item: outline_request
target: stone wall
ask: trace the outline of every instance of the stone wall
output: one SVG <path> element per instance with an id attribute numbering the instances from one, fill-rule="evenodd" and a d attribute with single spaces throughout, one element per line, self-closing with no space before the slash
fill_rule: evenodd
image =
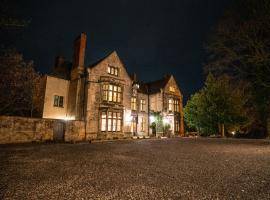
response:
<path id="1" fill-rule="evenodd" d="M 65 141 L 67 142 L 71 142 L 84 141 L 86 138 L 85 125 L 84 121 L 66 121 L 65 124 Z"/>
<path id="2" fill-rule="evenodd" d="M 0 116 L 0 144 L 16 143 L 37 142 L 53 141 L 54 135 L 54 128 L 56 123 L 62 123 L 64 127 L 63 135 L 64 135 L 63 139 L 67 142 L 80 141 L 84 140 L 85 134 L 85 127 L 83 121 L 66 121 L 50 119 L 33 118 L 29 118 L 8 116 Z"/>

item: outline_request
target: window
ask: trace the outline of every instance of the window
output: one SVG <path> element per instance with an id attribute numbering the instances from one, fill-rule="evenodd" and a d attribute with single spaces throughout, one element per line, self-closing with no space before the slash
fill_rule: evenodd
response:
<path id="1" fill-rule="evenodd" d="M 135 110 L 133 111 L 137 110 L 136 99 L 137 98 L 133 97 L 131 99 L 131 110 Z"/>
<path id="2" fill-rule="evenodd" d="M 171 86 L 170 85 L 169 90 L 170 92 L 175 93 L 175 87 Z"/>
<path id="3" fill-rule="evenodd" d="M 140 109 L 141 111 L 145 111 L 145 107 L 146 103 L 144 99 L 141 99 L 140 102 Z"/>
<path id="4" fill-rule="evenodd" d="M 118 76 L 119 73 L 119 69 L 115 67 L 111 66 L 108 66 L 108 74 L 109 74 L 113 75 Z"/>
<path id="5" fill-rule="evenodd" d="M 103 101 L 107 101 L 112 102 L 121 103 L 122 95 L 122 88 L 120 86 L 109 84 L 104 84 L 102 87 L 102 97 Z"/>
<path id="6" fill-rule="evenodd" d="M 136 119 L 137 118 L 133 117 L 131 123 L 131 131 L 132 133 L 136 133 L 136 129 L 137 125 Z"/>
<path id="7" fill-rule="evenodd" d="M 54 106 L 57 107 L 63 107 L 64 103 L 64 97 L 62 96 L 55 95 L 54 98 Z"/>
<path id="8" fill-rule="evenodd" d="M 144 132 L 145 130 L 146 125 L 146 121 L 145 117 L 142 117 L 141 120 L 141 131 Z"/>
<path id="9" fill-rule="evenodd" d="M 106 112 L 102 112 L 101 119 L 101 131 L 106 131 L 107 125 L 107 117 Z"/>
<path id="10" fill-rule="evenodd" d="M 175 120 L 175 132 L 179 132 L 180 130 L 179 120 Z"/>
<path id="11" fill-rule="evenodd" d="M 180 101 L 178 99 L 174 99 L 174 112 L 180 112 L 180 109 L 179 104 L 180 106 Z"/>
<path id="12" fill-rule="evenodd" d="M 173 110 L 173 99 L 169 99 L 168 104 L 168 108 L 169 112 L 172 112 Z"/>
<path id="13" fill-rule="evenodd" d="M 122 113 L 120 112 L 114 112 L 111 111 L 107 112 L 102 112 L 101 115 L 101 131 L 106 132 L 104 131 L 113 132 L 121 132 L 122 128 Z"/>

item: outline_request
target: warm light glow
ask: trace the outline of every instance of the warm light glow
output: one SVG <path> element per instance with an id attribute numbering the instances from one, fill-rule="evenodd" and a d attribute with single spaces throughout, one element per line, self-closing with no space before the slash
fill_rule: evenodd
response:
<path id="1" fill-rule="evenodd" d="M 69 117 L 64 117 L 63 119 L 67 121 L 71 120 L 75 120 L 75 117 L 73 116 Z"/>
<path id="2" fill-rule="evenodd" d="M 231 135 L 235 135 L 236 132 L 234 131 L 230 132 L 233 134 Z"/>
<path id="3" fill-rule="evenodd" d="M 151 123 L 155 122 L 155 117 L 151 115 L 150 118 L 150 123 L 153 124 Z"/>
<path id="4" fill-rule="evenodd" d="M 163 121 L 164 126 L 165 124 L 169 124 L 169 119 L 168 118 L 164 118 Z"/>
<path id="5" fill-rule="evenodd" d="M 125 117 L 125 122 L 130 123 L 132 121 L 131 110 L 125 110 L 125 114 L 124 119 Z"/>

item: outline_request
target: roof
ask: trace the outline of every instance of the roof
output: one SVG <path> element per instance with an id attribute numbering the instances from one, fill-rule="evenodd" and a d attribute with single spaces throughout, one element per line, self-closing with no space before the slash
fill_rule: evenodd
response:
<path id="1" fill-rule="evenodd" d="M 113 51 L 111 52 L 100 59 L 93 63 L 88 66 L 88 68 L 92 68 L 99 64 L 100 63 L 105 60 L 113 54 L 117 52 L 115 51 Z"/>
<path id="2" fill-rule="evenodd" d="M 162 90 L 166 85 L 170 79 L 172 75 L 165 75 L 162 79 L 146 83 L 140 82 L 137 83 L 141 86 L 140 87 L 138 91 L 142 93 L 150 94 L 159 93 L 161 88 Z"/>

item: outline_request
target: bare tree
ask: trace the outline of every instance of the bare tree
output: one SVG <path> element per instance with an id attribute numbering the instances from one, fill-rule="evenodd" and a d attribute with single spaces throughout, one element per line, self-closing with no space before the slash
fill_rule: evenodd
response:
<path id="1" fill-rule="evenodd" d="M 39 85 L 41 78 L 39 74 L 35 71 L 33 66 L 33 62 L 28 62 L 24 61 L 22 56 L 13 49 L 2 49 L 0 55 L 0 67 L 1 71 L 0 76 L 0 115 L 9 115 L 30 116 L 34 112 L 36 113 L 37 107 L 36 102 L 32 100 L 36 98 L 35 95 L 39 95 Z"/>
<path id="2" fill-rule="evenodd" d="M 254 115 L 258 114 L 258 117 L 267 133 L 267 128 L 269 119 L 270 103 L 270 36 L 270 0 L 237 0 L 234 4 L 225 14 L 207 45 L 208 61 L 205 68 L 207 72 L 211 72 L 216 75 L 228 74 L 237 82 L 242 79 L 252 86 L 253 95 L 251 100 L 252 104 L 256 111 Z"/>

